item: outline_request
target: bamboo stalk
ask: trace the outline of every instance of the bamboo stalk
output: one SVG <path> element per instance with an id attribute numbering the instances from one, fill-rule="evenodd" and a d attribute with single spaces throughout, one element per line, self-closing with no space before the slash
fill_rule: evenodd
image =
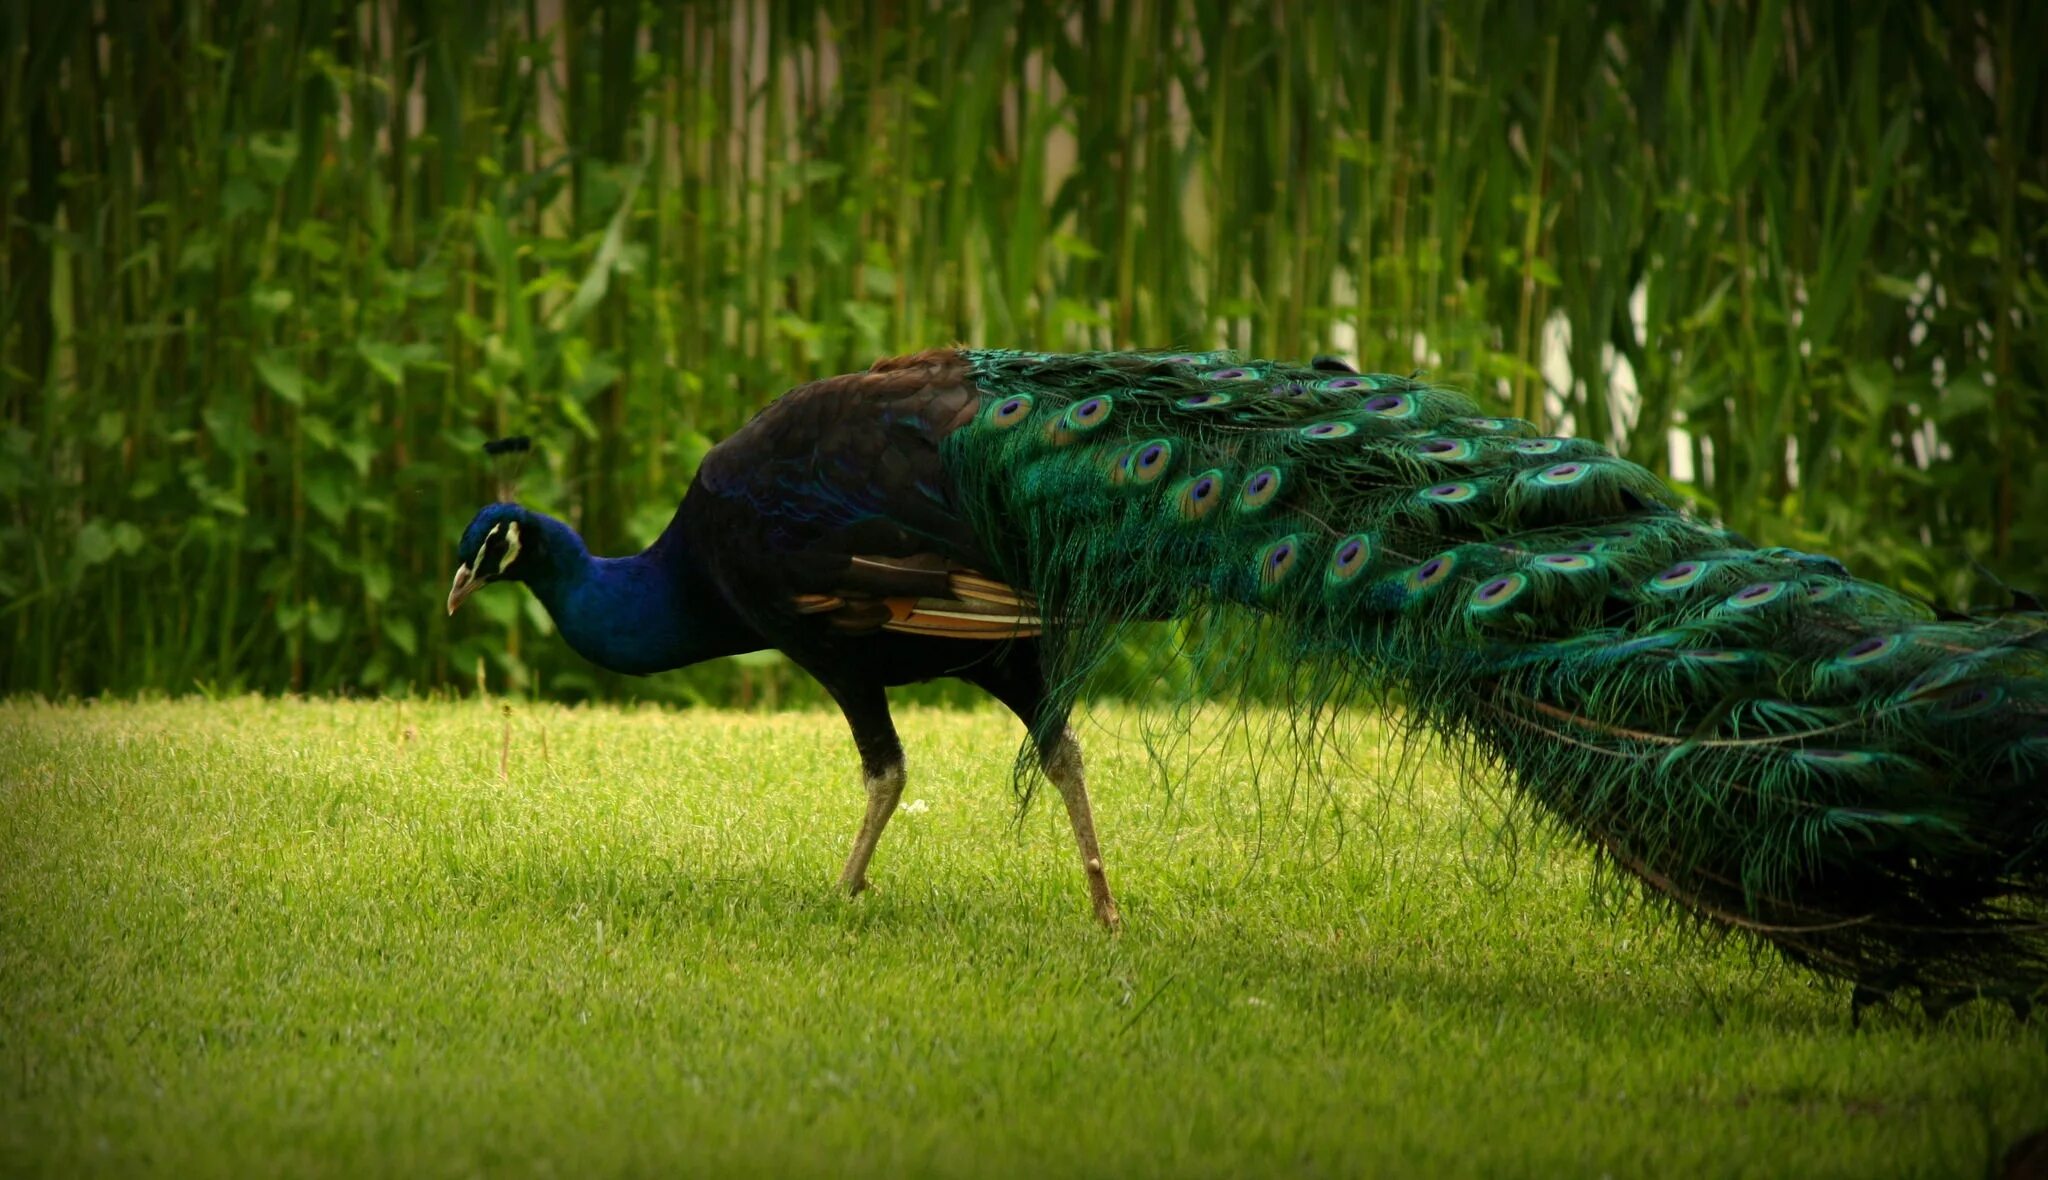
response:
<path id="1" fill-rule="evenodd" d="M 1566 410 L 1580 430 L 1653 464 L 1690 465 L 1692 490 L 1759 541 L 1836 549 L 1856 568 L 1941 597 L 1969 593 L 1968 557 L 2026 581 L 2027 522 L 2048 515 L 2036 437 L 2048 418 L 2048 350 L 2034 344 L 2045 308 L 2021 261 L 2041 251 L 2048 136 L 2024 57 L 2044 18 L 2015 0 L 1976 0 L 1956 20 L 1870 19 L 1797 0 L 1519 13 L 1469 0 L 1353 11 L 1164 0 L 1131 5 L 862 0 L 650 9 L 620 0 L 483 0 L 460 9 L 383 0 L 225 0 L 213 5 L 15 5 L 0 20 L 0 188 L 10 202 L 0 277 L 0 545 L 0 690 L 56 693 L 192 687 L 406 692 L 466 680 L 481 657 L 511 690 L 726 700 L 740 675 L 722 666 L 635 684 L 594 677 L 557 643 L 531 642 L 517 596 L 487 596 L 454 627 L 439 612 L 452 540 L 487 492 L 475 445 L 515 429 L 543 440 L 523 497 L 590 525 L 606 549 L 638 541 L 668 513 L 703 448 L 795 381 L 952 338 L 1015 346 L 1231 345 L 1306 354 L 1350 321 L 1366 368 L 1409 371 L 1420 338 L 1442 379 L 1541 418 L 1543 338 L 1554 308 L 1571 327 Z M 569 325 L 559 313 L 594 266 L 632 170 L 646 169 L 596 312 Z M 770 665 L 748 672 L 759 699 L 803 699 L 804 682 Z"/>

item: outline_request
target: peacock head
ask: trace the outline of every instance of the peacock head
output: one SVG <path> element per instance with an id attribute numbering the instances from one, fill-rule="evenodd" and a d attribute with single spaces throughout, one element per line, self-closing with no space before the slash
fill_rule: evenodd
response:
<path id="1" fill-rule="evenodd" d="M 448 612 L 451 616 L 471 594 L 489 582 L 522 576 L 516 565 L 522 553 L 522 540 L 531 543 L 535 532 L 530 514 L 516 503 L 500 502 L 488 505 L 479 511 L 466 528 L 458 545 L 458 567 L 447 601 Z"/>

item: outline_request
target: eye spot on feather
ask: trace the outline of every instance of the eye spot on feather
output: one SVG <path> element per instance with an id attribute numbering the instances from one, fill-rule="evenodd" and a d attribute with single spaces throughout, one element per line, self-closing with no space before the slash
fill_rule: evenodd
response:
<path id="1" fill-rule="evenodd" d="M 1705 562 L 1685 561 L 1676 564 L 1653 576 L 1648 584 L 1650 589 L 1657 592 L 1670 593 L 1686 589 L 1697 583 L 1704 575 L 1708 567 Z"/>
<path id="2" fill-rule="evenodd" d="M 1864 666 L 1878 662 L 1897 652 L 1904 644 L 1903 636 L 1894 634 L 1889 636 L 1868 636 L 1845 648 L 1835 659 L 1838 664 L 1849 667 Z"/>
<path id="3" fill-rule="evenodd" d="M 1112 485 L 1121 486 L 1129 482 L 1132 472 L 1132 448 L 1126 447 L 1110 453 L 1108 460 L 1108 475 Z"/>
<path id="4" fill-rule="evenodd" d="M 1406 578 L 1406 586 L 1413 593 L 1431 588 L 1445 581 L 1455 568 L 1456 560 L 1454 555 L 1447 553 L 1430 559 L 1409 572 Z"/>
<path id="5" fill-rule="evenodd" d="M 1471 459 L 1478 451 L 1477 445 L 1470 440 L 1464 439 L 1435 438 L 1423 442 L 1418 448 L 1419 453 L 1431 459 L 1448 462 L 1457 462 Z"/>
<path id="6" fill-rule="evenodd" d="M 1356 426 L 1348 422 L 1331 421 L 1315 423 L 1299 430 L 1303 436 L 1314 439 L 1332 439 L 1346 437 L 1356 432 Z"/>
<path id="7" fill-rule="evenodd" d="M 1589 556 L 1579 553 L 1552 553 L 1540 555 L 1536 560 L 1537 564 L 1546 569 L 1564 572 L 1581 572 L 1595 568 L 1596 562 Z"/>
<path id="8" fill-rule="evenodd" d="M 1150 484 L 1165 474 L 1171 465 L 1172 451 L 1171 443 L 1164 439 L 1154 439 L 1140 446 L 1128 461 L 1133 480 L 1141 484 Z"/>
<path id="9" fill-rule="evenodd" d="M 1231 381 L 1247 379 L 1251 376 L 1248 370 L 1238 367 L 1232 367 L 1208 372 L 1202 375 L 1208 380 L 1221 381 Z"/>
<path id="10" fill-rule="evenodd" d="M 1194 354 L 1176 354 L 1161 358 L 1163 363 L 1188 365 L 1203 363 L 1205 358 Z"/>
<path id="11" fill-rule="evenodd" d="M 1581 463 L 1572 462 L 1555 465 L 1541 472 L 1535 477 L 1537 483 L 1547 486 L 1567 486 L 1581 480 L 1590 469 L 1589 465 Z"/>
<path id="12" fill-rule="evenodd" d="M 1419 493 L 1419 498 L 1428 502 L 1446 504 L 1460 504 L 1468 502 L 1475 498 L 1478 493 L 1477 485 L 1469 482 L 1453 482 L 1438 485 L 1428 488 Z"/>
<path id="13" fill-rule="evenodd" d="M 1475 418 L 1458 419 L 1460 423 L 1474 429 L 1495 433 L 1511 431 L 1524 425 L 1521 420 L 1508 418 Z"/>
<path id="14" fill-rule="evenodd" d="M 1932 666 L 1919 674 L 1901 690 L 1901 696 L 1908 699 L 1928 696 L 1960 679 L 1965 673 L 1966 665 L 1957 661 Z"/>
<path id="15" fill-rule="evenodd" d="M 1784 594 L 1788 584 L 1781 581 L 1764 581 L 1745 586 L 1727 598 L 1726 605 L 1733 610 L 1753 610 L 1776 600 Z"/>
<path id="16" fill-rule="evenodd" d="M 1325 579 L 1334 585 L 1350 581 L 1368 567 L 1372 558 L 1372 542 L 1370 536 L 1363 534 L 1355 534 L 1344 539 L 1333 552 Z"/>
<path id="17" fill-rule="evenodd" d="M 1185 409 L 1206 409 L 1220 407 L 1229 404 L 1234 400 L 1229 394 L 1213 391 L 1203 391 L 1177 399 L 1175 405 Z"/>
<path id="18" fill-rule="evenodd" d="M 1792 751 L 1792 756 L 1801 761 L 1815 764 L 1843 766 L 1865 766 L 1874 764 L 1879 761 L 1879 755 L 1861 751 L 1848 751 L 1818 748 L 1808 748 Z"/>
<path id="19" fill-rule="evenodd" d="M 1178 497 L 1177 504 L 1181 517 L 1188 520 L 1198 519 L 1207 514 L 1221 499 L 1222 477 L 1221 472 L 1213 469 L 1196 477 L 1183 486 Z"/>
<path id="20" fill-rule="evenodd" d="M 988 423 L 996 429 L 1005 429 L 1023 422 L 1030 414 L 1034 400 L 1028 395 L 1016 395 L 998 402 L 989 414 Z"/>
<path id="21" fill-rule="evenodd" d="M 1266 587 L 1277 585 L 1291 573 L 1298 561 L 1301 545 L 1299 536 L 1290 536 L 1270 544 L 1261 555 L 1259 567 L 1261 584 Z"/>
<path id="22" fill-rule="evenodd" d="M 1500 609 L 1517 599 L 1530 585 L 1527 577 L 1519 573 L 1508 573 L 1495 578 L 1481 585 L 1472 595 L 1470 605 L 1475 611 L 1488 612 Z"/>
<path id="23" fill-rule="evenodd" d="M 1405 394 L 1383 394 L 1367 401 L 1363 407 L 1366 412 L 1385 417 L 1398 419 L 1410 417 L 1415 412 L 1415 400 Z"/>
<path id="24" fill-rule="evenodd" d="M 1093 429 L 1109 419 L 1112 406 L 1111 400 L 1103 396 L 1093 396 L 1075 404 L 1066 411 L 1065 417 L 1068 428 L 1079 431 Z"/>
<path id="25" fill-rule="evenodd" d="M 1371 388 L 1370 382 L 1358 376 L 1342 376 L 1323 380 L 1317 383 L 1317 388 L 1326 391 L 1345 391 Z"/>
<path id="26" fill-rule="evenodd" d="M 1752 653 L 1722 649 L 1710 649 L 1702 648 L 1679 653 L 1679 658 L 1691 663 L 1726 666 L 1747 663 L 1753 659 Z"/>
<path id="27" fill-rule="evenodd" d="M 1239 498 L 1240 506 L 1248 510 L 1262 508 L 1276 498 L 1282 483 L 1281 473 L 1275 467 L 1263 467 L 1254 472 L 1246 481 Z"/>
<path id="28" fill-rule="evenodd" d="M 1962 686 L 1940 700 L 1933 710 L 1938 715 L 1954 721 L 1978 716 L 1996 707 L 2005 698 L 2005 690 L 2002 686 L 1977 684 Z"/>
<path id="29" fill-rule="evenodd" d="M 1556 438 L 1522 439 L 1510 445 L 1511 449 L 1522 454 L 1539 455 L 1555 454 L 1562 449 L 1563 441 Z"/>

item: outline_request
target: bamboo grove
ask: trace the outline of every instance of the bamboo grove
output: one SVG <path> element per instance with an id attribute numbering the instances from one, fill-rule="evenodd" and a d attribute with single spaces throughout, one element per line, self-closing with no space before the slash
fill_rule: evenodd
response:
<path id="1" fill-rule="evenodd" d="M 440 617 L 456 531 L 495 488 L 477 444 L 515 430 L 540 440 L 521 497 L 569 518 L 605 553 L 637 549 L 665 522 L 703 450 L 784 387 L 898 351 L 953 341 L 1011 347 L 1230 346 L 1282 357 L 1337 351 L 1374 370 L 1427 370 L 1508 412 L 1605 441 L 1677 482 L 1702 509 L 1761 541 L 1825 549 L 1869 575 L 1941 601 L 1996 599 L 2002 582 L 2048 588 L 2048 277 L 2048 103 L 2034 59 L 2048 42 L 2048 7 L 2006 0 L 1969 4 L 1668 0 L 1623 4 L 970 3 L 938 0 L 667 5 L 614 0 L 10 4 L 0 19 L 0 184 L 8 209 L 0 278 L 0 691 L 408 691 L 486 682 L 495 690 L 757 701 L 796 687 L 772 657 L 643 684 L 607 679 L 533 633 L 547 622 L 517 594 L 485 595 L 457 627 Z"/>

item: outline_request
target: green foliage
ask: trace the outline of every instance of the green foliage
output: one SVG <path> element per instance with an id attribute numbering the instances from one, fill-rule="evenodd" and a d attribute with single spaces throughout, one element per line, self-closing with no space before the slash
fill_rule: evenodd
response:
<path id="1" fill-rule="evenodd" d="M 1216 748 L 1169 798 L 1121 708 L 1093 713 L 1083 731 L 1108 866 L 1128 923 L 1115 939 L 1095 928 L 1061 808 L 1036 806 L 1019 829 L 1005 779 L 1018 728 L 1005 714 L 904 711 L 911 779 L 862 899 L 849 903 L 831 886 L 861 804 L 841 721 L 826 710 L 767 716 L 580 707 L 246 700 L 59 708 L 0 704 L 0 1031 L 0 1173 L 78 1176 L 842 1175 L 847 1176 L 1980 1176 L 2048 1110 L 2048 1029 L 1978 1004 L 1935 1026 L 1886 1010 L 1851 1028 L 1846 994 L 1653 920 L 1589 906 L 1590 864 L 1570 847 L 1498 843 L 1500 813 L 1432 770 L 1390 801 L 1372 757 L 1290 807 L 1254 750 Z M 1357 718 L 1356 750 L 1384 749 L 1380 719 Z"/>
<path id="2" fill-rule="evenodd" d="M 776 661 L 703 669 L 643 687 L 596 674 L 542 635 L 546 622 L 510 594 L 477 597 L 475 618 L 440 618 L 454 536 L 493 486 L 476 444 L 511 429 L 537 433 L 545 448 L 522 496 L 573 521 L 602 553 L 650 540 L 709 444 L 791 383 L 951 339 L 1013 347 L 1232 346 L 1279 357 L 1342 350 L 1368 368 L 1430 371 L 1514 412 L 1615 444 L 1757 539 L 1837 552 L 1859 571 L 1946 600 L 1972 593 L 1970 559 L 2037 586 L 2048 503 L 2044 424 L 2048 122 L 2027 47 L 2048 43 L 2041 6 L 1673 1 L 1630 6 L 1085 4 L 570 5 L 549 25 L 532 5 L 226 1 L 214 4 L 15 4 L 0 21 L 0 188 L 10 208 L 0 274 L 0 689 L 54 692 L 214 689 L 385 691 L 487 679 L 528 691 L 755 699 L 794 687 Z"/>

